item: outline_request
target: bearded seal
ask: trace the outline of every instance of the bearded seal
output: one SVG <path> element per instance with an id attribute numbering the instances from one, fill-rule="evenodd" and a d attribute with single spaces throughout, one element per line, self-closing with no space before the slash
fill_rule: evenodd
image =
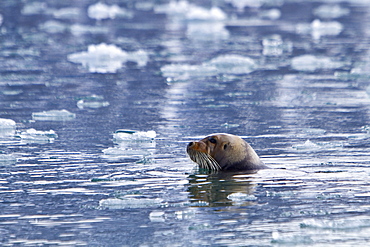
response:
<path id="1" fill-rule="evenodd" d="M 187 146 L 187 152 L 191 160 L 198 164 L 200 168 L 215 171 L 239 171 L 256 170 L 268 168 L 260 159 L 252 147 L 240 137 L 234 135 L 223 133 L 212 134 L 197 142 L 190 142 Z"/>

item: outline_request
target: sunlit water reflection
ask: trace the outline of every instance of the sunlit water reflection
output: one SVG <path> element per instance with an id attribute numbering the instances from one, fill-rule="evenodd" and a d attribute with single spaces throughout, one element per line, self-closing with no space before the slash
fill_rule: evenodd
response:
<path id="1" fill-rule="evenodd" d="M 369 241 L 370 222 L 369 213 L 369 128 L 369 9 L 367 1 L 357 0 L 339 2 L 263 1 L 189 1 L 154 2 L 120 1 L 100 2 L 80 1 L 49 2 L 1 1 L 0 6 L 0 100 L 0 241 L 5 246 L 228 246 L 301 246 L 366 245 Z M 211 173 L 198 170 L 185 153 L 185 144 L 215 132 L 226 132 L 242 136 L 253 146 L 270 168 L 253 174 L 237 173 Z M 136 135 L 126 136 L 132 130 Z"/>

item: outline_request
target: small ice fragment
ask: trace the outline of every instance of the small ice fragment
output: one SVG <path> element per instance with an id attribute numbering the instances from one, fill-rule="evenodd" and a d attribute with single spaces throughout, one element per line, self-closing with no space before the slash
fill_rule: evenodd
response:
<path id="1" fill-rule="evenodd" d="M 205 65 L 214 66 L 217 68 L 219 74 L 246 74 L 250 73 L 256 69 L 257 67 L 255 61 L 251 58 L 238 55 L 222 55 L 213 59 L 206 63 L 205 64 Z"/>
<path id="2" fill-rule="evenodd" d="M 115 198 L 111 198 L 109 199 L 104 199 L 99 202 L 99 206 L 104 208 L 115 209 L 139 208 L 149 208 L 158 207 L 162 206 L 163 200 L 159 198 L 143 198 L 139 199 L 135 198 L 121 199 Z"/>
<path id="3" fill-rule="evenodd" d="M 100 34 L 107 33 L 109 32 L 109 28 L 105 26 L 92 26 L 77 24 L 73 24 L 72 26 L 71 24 L 70 30 L 73 35 L 77 35 L 92 34 Z"/>
<path id="4" fill-rule="evenodd" d="M 99 21 L 103 19 L 115 19 L 116 17 L 131 18 L 133 17 L 133 13 L 123 8 L 121 8 L 117 5 L 112 5 L 110 6 L 100 2 L 97 3 L 92 5 L 88 7 L 88 16 L 93 19 L 95 19 Z"/>
<path id="5" fill-rule="evenodd" d="M 256 196 L 244 193 L 242 193 L 236 192 L 238 193 L 233 193 L 227 196 L 227 198 L 233 201 L 237 202 L 244 201 L 242 202 L 247 201 L 253 201 L 257 200 L 257 197 Z"/>
<path id="6" fill-rule="evenodd" d="M 227 15 L 218 7 L 212 7 L 211 9 L 207 9 L 190 3 L 187 1 L 181 0 L 183 1 L 172 1 L 168 4 L 158 6 L 154 9 L 156 13 L 164 13 L 174 18 L 178 19 L 198 21 L 221 21 L 227 19 Z"/>
<path id="7" fill-rule="evenodd" d="M 195 77 L 205 77 L 217 75 L 217 71 L 216 67 L 212 66 L 197 65 L 181 64 L 169 64 L 171 65 L 166 65 L 161 68 L 161 71 L 164 77 L 170 77 L 178 79 L 187 79 Z"/>
<path id="8" fill-rule="evenodd" d="M 8 165 L 15 164 L 17 160 L 16 157 L 15 157 L 11 154 L 0 154 L 0 166 L 3 165 Z"/>
<path id="9" fill-rule="evenodd" d="M 335 61 L 328 57 L 317 57 L 313 55 L 301 55 L 303 56 L 298 56 L 293 58 L 291 64 L 292 68 L 296 70 L 303 71 L 307 71 L 311 72 L 322 69 L 334 69 L 339 68 L 343 66 L 343 63 Z"/>
<path id="10" fill-rule="evenodd" d="M 301 150 L 308 150 L 319 149 L 320 147 L 320 146 L 316 144 L 309 140 L 308 140 L 303 144 L 299 144 L 292 146 L 294 149 Z"/>
<path id="11" fill-rule="evenodd" d="M 32 128 L 17 134 L 18 137 L 22 139 L 23 142 L 30 143 L 52 143 L 58 135 L 53 130 L 45 131 L 38 131 Z"/>
<path id="12" fill-rule="evenodd" d="M 90 96 L 80 100 L 77 102 L 77 106 L 79 109 L 90 108 L 99 108 L 109 106 L 109 102 L 108 101 L 104 101 L 104 97 L 96 95 L 92 95 Z"/>
<path id="13" fill-rule="evenodd" d="M 78 8 L 70 7 L 66 7 L 68 8 L 63 8 L 53 11 L 53 16 L 58 19 L 76 19 L 80 17 L 81 17 L 81 10 Z"/>
<path id="14" fill-rule="evenodd" d="M 225 0 L 225 2 L 230 3 L 240 11 L 243 11 L 245 7 L 250 7 L 257 8 L 261 7 L 264 1 L 265 0 Z"/>
<path id="15" fill-rule="evenodd" d="M 296 29 L 299 34 L 311 34 L 314 39 L 320 39 L 322 35 L 323 36 L 334 36 L 338 35 L 342 32 L 343 28 L 342 24 L 336 21 L 324 22 L 321 21 L 317 19 L 310 24 L 297 24 Z"/>
<path id="16" fill-rule="evenodd" d="M 156 132 L 154 131 L 137 131 L 133 130 L 119 129 L 113 134 L 113 138 L 114 138 L 116 142 L 129 141 L 150 141 L 154 140 L 156 136 Z"/>
<path id="17" fill-rule="evenodd" d="M 48 33 L 61 33 L 66 31 L 68 27 L 67 26 L 66 24 L 57 21 L 51 20 L 39 25 L 39 29 Z"/>
<path id="18" fill-rule="evenodd" d="M 166 212 L 160 211 L 154 211 L 149 214 L 149 218 L 151 222 L 165 222 L 165 217 L 164 219 L 165 213 Z"/>
<path id="19" fill-rule="evenodd" d="M 315 9 L 313 12 L 315 15 L 321 18 L 333 19 L 348 15 L 350 12 L 350 10 L 346 8 L 342 8 L 340 5 L 336 4 L 337 5 L 322 5 Z"/>
<path id="20" fill-rule="evenodd" d="M 44 121 L 67 121 L 75 119 L 76 115 L 76 114 L 70 112 L 64 109 L 62 110 L 53 110 L 40 112 L 32 113 L 32 116 L 33 120 Z"/>
<path id="21" fill-rule="evenodd" d="M 30 15 L 41 14 L 45 12 L 47 8 L 47 7 L 46 3 L 42 2 L 30 2 L 26 3 L 21 11 L 22 14 L 25 15 Z"/>
<path id="22" fill-rule="evenodd" d="M 9 89 L 7 90 L 3 90 L 2 93 L 4 95 L 12 96 L 14 95 L 18 95 L 24 92 L 23 91 L 23 90 L 18 89 L 20 90 L 15 89 L 11 90 L 13 89 Z"/>
<path id="23" fill-rule="evenodd" d="M 226 29 L 224 23 L 218 22 L 214 22 L 210 23 L 206 22 L 197 22 L 195 23 L 189 23 L 188 25 L 187 32 L 187 36 L 193 39 L 202 40 L 217 40 L 228 39 L 230 35 L 229 31 Z"/>
<path id="24" fill-rule="evenodd" d="M 260 14 L 260 17 L 263 18 L 273 20 L 278 20 L 281 16 L 281 11 L 278 9 L 272 9 L 264 11 L 263 10 Z"/>
<path id="25" fill-rule="evenodd" d="M 141 67 L 146 65 L 149 59 L 147 52 L 141 50 L 134 52 L 129 53 L 125 51 L 114 45 L 108 45 L 104 43 L 96 45 L 89 45 L 87 52 L 81 52 L 68 55 L 68 60 L 74 63 L 80 63 L 91 72 L 102 73 L 114 73 L 124 65 L 122 64 L 128 61 L 133 61 L 137 63 Z"/>
<path id="26" fill-rule="evenodd" d="M 14 120 L 8 119 L 0 118 L 0 137 L 14 136 L 16 127 L 16 122 Z"/>
<path id="27" fill-rule="evenodd" d="M 0 27 L 2 25 L 3 19 L 3 17 L 0 13 Z"/>

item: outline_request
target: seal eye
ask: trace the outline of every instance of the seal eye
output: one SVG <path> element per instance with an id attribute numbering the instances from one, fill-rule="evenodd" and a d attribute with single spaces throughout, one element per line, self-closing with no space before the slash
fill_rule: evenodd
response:
<path id="1" fill-rule="evenodd" d="M 217 142 L 215 138 L 209 138 L 209 140 L 208 141 L 214 144 L 218 143 Z"/>

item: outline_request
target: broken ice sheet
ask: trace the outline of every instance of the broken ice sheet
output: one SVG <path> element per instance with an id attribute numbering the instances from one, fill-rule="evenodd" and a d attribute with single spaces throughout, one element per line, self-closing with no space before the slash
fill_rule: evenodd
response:
<path id="1" fill-rule="evenodd" d="M 46 143 L 50 143 L 54 142 L 55 138 L 57 138 L 58 135 L 53 130 L 45 131 L 39 131 L 32 128 L 30 129 L 28 129 L 17 134 L 16 137 L 17 137 L 21 138 L 22 142 L 29 143 L 39 143 L 43 144 Z"/>
<path id="2" fill-rule="evenodd" d="M 114 45 L 110 45 L 103 43 L 96 45 L 89 45 L 87 51 L 83 52 L 76 53 L 68 55 L 68 60 L 74 63 L 80 63 L 92 73 L 116 73 L 118 69 L 123 68 L 123 63 L 130 61 L 136 62 L 139 67 L 147 66 L 146 65 L 149 59 L 147 52 L 140 50 L 133 52 L 127 52 L 118 47 Z"/>
<path id="3" fill-rule="evenodd" d="M 301 55 L 303 56 L 298 56 L 293 58 L 291 62 L 291 65 L 293 69 L 300 71 L 304 71 L 313 72 L 317 70 L 326 69 L 335 69 L 343 67 L 345 62 L 335 61 L 328 57 L 319 57 L 312 55 Z"/>
<path id="4" fill-rule="evenodd" d="M 222 21 L 227 19 L 227 15 L 218 7 L 213 7 L 209 9 L 204 8 L 188 2 L 188 1 L 183 0 L 181 1 L 170 1 L 170 3 L 158 6 L 154 8 L 155 13 L 162 13 L 166 14 L 171 17 L 179 20 L 198 21 Z"/>
<path id="5" fill-rule="evenodd" d="M 114 19 L 118 17 L 119 18 L 132 18 L 134 14 L 130 11 L 123 8 L 121 8 L 117 5 L 107 5 L 103 3 L 99 2 L 97 3 L 89 6 L 87 12 L 88 10 L 88 16 L 93 19 L 95 19 L 99 21 L 105 19 Z"/>
<path id="6" fill-rule="evenodd" d="M 14 136 L 16 127 L 16 122 L 14 120 L 8 119 L 0 118 L 0 137 L 5 137 Z"/>
<path id="7" fill-rule="evenodd" d="M 62 110 L 54 110 L 39 112 L 32 113 L 32 118 L 33 120 L 46 121 L 67 121 L 75 119 L 76 115 L 76 114 L 70 112 L 64 109 Z"/>
<path id="8" fill-rule="evenodd" d="M 118 140 L 127 141 L 148 141 L 154 140 L 154 139 L 156 136 L 156 132 L 154 131 L 141 131 L 122 129 L 118 129 L 120 130 L 115 131 L 114 135 L 114 139 Z"/>
<path id="9" fill-rule="evenodd" d="M 163 76 L 173 78 L 176 80 L 185 80 L 190 78 L 199 77 L 206 77 L 220 75 L 220 74 L 227 75 L 236 75 L 247 74 L 252 72 L 258 68 L 257 63 L 251 58 L 243 56 L 230 54 L 221 55 L 209 61 L 203 63 L 199 65 L 179 64 L 172 64 L 163 66 L 161 69 Z"/>
<path id="10" fill-rule="evenodd" d="M 77 102 L 77 106 L 79 109 L 90 108 L 99 108 L 109 106 L 109 102 L 108 101 L 104 101 L 104 96 L 92 95 L 91 96 L 83 98 Z"/>

